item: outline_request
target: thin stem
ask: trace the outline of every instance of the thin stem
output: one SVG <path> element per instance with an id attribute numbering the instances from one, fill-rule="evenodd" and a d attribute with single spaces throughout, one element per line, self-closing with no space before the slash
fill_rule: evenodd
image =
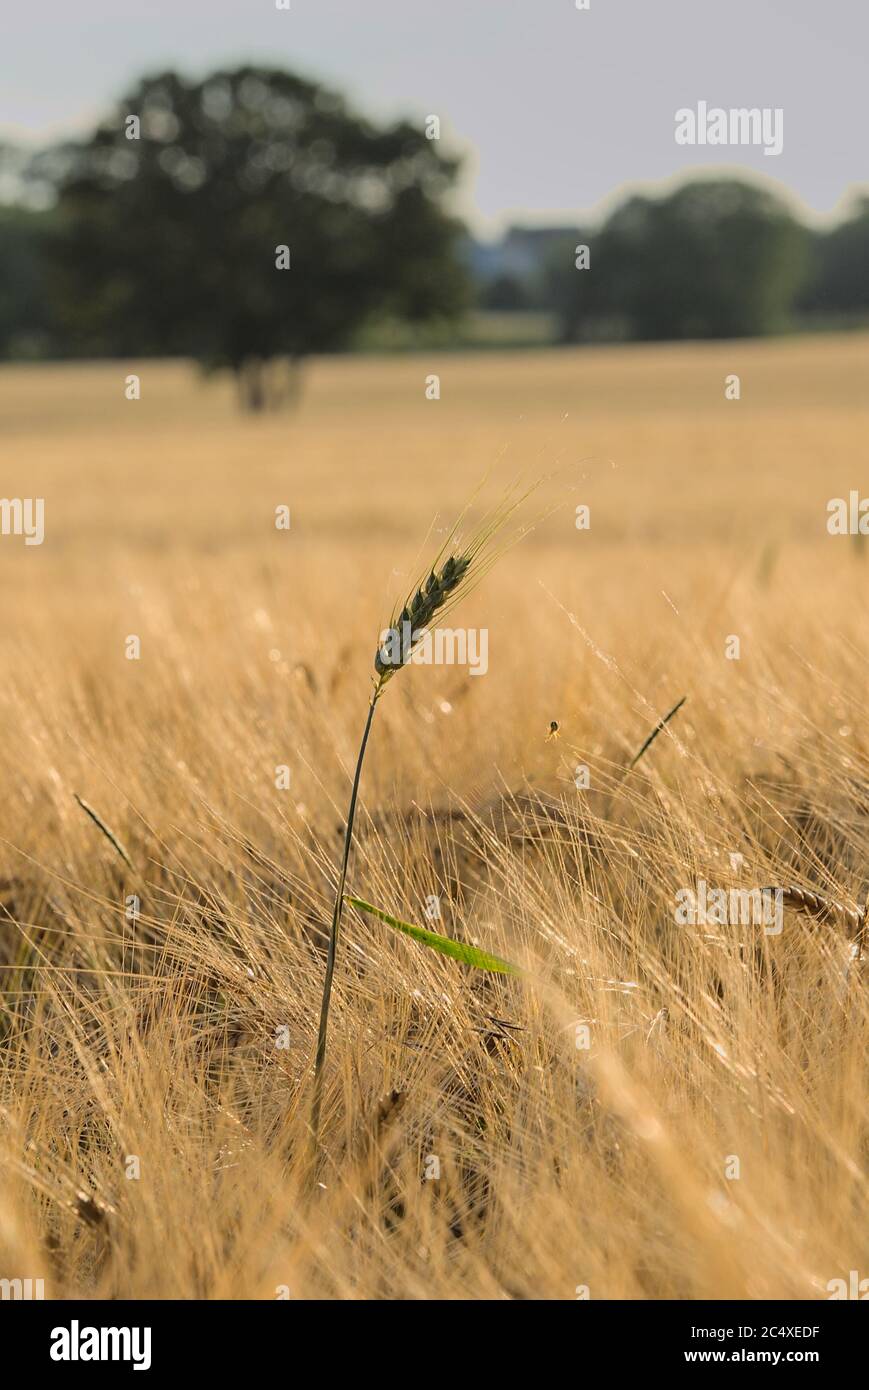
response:
<path id="1" fill-rule="evenodd" d="M 342 861 L 334 905 L 328 950 L 320 1017 L 315 1067 L 311 1122 L 314 1143 L 318 1143 L 321 1101 L 322 1097 L 322 1071 L 325 1058 L 330 1001 L 345 883 L 351 845 L 354 820 L 362 767 L 375 709 L 382 687 L 379 683 L 371 699 L 357 760 L 347 818 Z"/>

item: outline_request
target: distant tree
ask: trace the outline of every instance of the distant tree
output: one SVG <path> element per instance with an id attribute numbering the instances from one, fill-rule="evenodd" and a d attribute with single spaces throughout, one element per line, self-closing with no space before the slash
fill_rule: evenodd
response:
<path id="1" fill-rule="evenodd" d="M 18 206 L 0 207 L 0 359 L 29 359 L 62 354 L 63 345 L 44 275 L 46 261 L 51 257 L 53 221 L 50 213 Z"/>
<path id="2" fill-rule="evenodd" d="M 784 327 L 796 292 L 806 271 L 807 234 L 783 202 L 765 190 L 734 180 L 690 182 L 662 199 L 634 195 L 617 208 L 599 232 L 585 238 L 591 249 L 591 269 L 574 271 L 571 260 L 560 272 L 557 285 L 565 297 L 559 309 L 565 337 L 600 336 L 600 324 L 608 325 L 608 335 L 645 339 L 717 338 L 762 335 Z"/>
<path id="3" fill-rule="evenodd" d="M 812 243 L 811 270 L 798 306 L 806 311 L 839 316 L 869 313 L 869 199 L 869 194 L 863 193 L 858 198 L 849 217 L 829 230 L 816 233 Z"/>
<path id="4" fill-rule="evenodd" d="M 614 305 L 615 291 L 609 276 L 603 235 L 599 232 L 578 229 L 556 241 L 547 249 L 544 266 L 545 306 L 556 314 L 559 339 L 564 343 L 599 340 L 609 340 L 624 336 L 624 329 L 617 323 Z M 588 247 L 588 268 L 580 269 L 576 263 L 585 259 L 578 248 Z"/>
<path id="5" fill-rule="evenodd" d="M 57 186 L 60 239 L 54 269 L 54 288 L 79 350 L 123 355 L 188 354 L 210 367 L 229 366 L 236 374 L 245 404 L 254 409 L 265 404 L 264 365 L 279 355 L 297 363 L 308 354 L 344 348 L 366 321 L 379 316 L 417 321 L 454 317 L 465 305 L 466 282 L 453 250 L 460 226 L 443 212 L 441 202 L 458 169 L 423 132 L 404 122 L 380 129 L 349 111 L 339 95 L 283 71 L 247 67 L 191 83 L 171 72 L 141 81 L 87 142 L 52 151 L 34 171 Z"/>
<path id="6" fill-rule="evenodd" d="M 484 286 L 480 294 L 480 306 L 484 309 L 495 312 L 512 311 L 522 311 L 528 307 L 527 295 L 524 286 L 516 277 L 502 272 Z"/>

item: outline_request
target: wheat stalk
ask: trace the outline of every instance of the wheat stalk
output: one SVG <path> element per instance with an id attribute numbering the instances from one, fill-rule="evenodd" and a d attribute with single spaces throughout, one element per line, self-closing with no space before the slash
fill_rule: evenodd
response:
<path id="1" fill-rule="evenodd" d="M 625 770 L 623 776 L 633 769 L 667 725 L 684 704 L 688 698 L 686 694 L 659 720 Z"/>
<path id="2" fill-rule="evenodd" d="M 521 526 L 496 545 L 495 538 L 502 535 L 508 522 L 538 483 L 523 491 L 514 487 L 484 517 L 475 532 L 463 543 L 458 531 L 477 495 L 472 497 L 453 526 L 434 561 L 418 581 L 399 610 L 394 611 L 374 658 L 375 680 L 355 766 L 330 931 L 316 1049 L 311 1117 L 311 1129 L 315 1148 L 318 1143 L 322 1094 L 322 1077 L 326 1054 L 330 1004 L 347 872 L 362 768 L 377 704 L 394 675 L 408 662 L 417 646 L 432 626 L 442 622 L 458 601 L 470 591 L 506 549 L 523 537 L 532 526 Z"/>
<path id="3" fill-rule="evenodd" d="M 80 797 L 78 793 L 74 792 L 74 798 L 79 806 L 98 827 L 130 869 L 135 869 L 127 852 L 116 835 L 90 804 Z"/>

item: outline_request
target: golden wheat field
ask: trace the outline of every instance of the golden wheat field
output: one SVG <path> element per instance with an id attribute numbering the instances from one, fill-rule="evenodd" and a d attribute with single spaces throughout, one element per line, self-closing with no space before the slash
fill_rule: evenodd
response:
<path id="1" fill-rule="evenodd" d="M 869 336 L 738 344 L 325 360 L 309 365 L 299 407 L 254 419 L 237 414 L 230 384 L 163 362 L 2 369 L 3 495 L 45 498 L 44 544 L 0 536 L 2 715 L 0 830 L 0 1278 L 44 1278 L 46 1297 L 293 1299 L 829 1299 L 831 1281 L 867 1272 L 867 982 L 857 921 L 869 874 L 869 544 L 827 532 L 827 501 L 869 488 Z M 534 499 L 560 505 L 494 567 L 449 622 L 488 632 L 488 671 L 419 664 L 395 675 L 378 709 L 363 774 L 348 889 L 394 915 L 509 958 L 522 973 L 496 976 L 453 962 L 348 907 L 336 959 L 319 1152 L 309 1142 L 312 1066 L 343 825 L 380 632 L 487 468 L 486 499 L 518 475 L 546 478 Z M 851 911 L 784 906 L 780 933 L 750 921 L 678 923 L 676 894 L 701 882 L 728 890 L 793 885 Z M 662 715 L 688 699 L 631 770 L 631 761 Z M 127 852 L 129 865 L 75 798 L 88 804 Z M 141 374 L 141 401 L 124 399 L 128 373 Z M 740 375 L 741 400 L 724 399 L 727 374 Z M 429 374 L 440 375 L 441 399 L 425 398 Z M 290 530 L 274 526 L 280 505 L 291 507 Z"/>

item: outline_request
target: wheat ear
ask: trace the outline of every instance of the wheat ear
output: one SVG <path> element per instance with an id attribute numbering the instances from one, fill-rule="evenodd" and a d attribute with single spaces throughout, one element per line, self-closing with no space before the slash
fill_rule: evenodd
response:
<path id="1" fill-rule="evenodd" d="M 502 553 L 531 529 L 525 525 L 495 546 L 494 541 L 537 484 L 525 490 L 513 487 L 485 517 L 468 541 L 461 542 L 457 532 L 471 505 L 466 506 L 448 535 L 435 560 L 391 621 L 385 637 L 393 636 L 390 651 L 385 640 L 378 648 L 374 660 L 375 680 L 354 773 L 330 932 L 316 1050 L 311 1117 L 311 1129 L 315 1150 L 319 1142 L 323 1070 L 326 1056 L 329 1013 L 346 879 L 363 762 L 377 705 L 393 675 L 410 660 L 416 645 L 432 625 L 442 621 L 455 604 L 478 582 Z"/>
<path id="2" fill-rule="evenodd" d="M 791 885 L 779 888 L 763 890 L 770 892 L 781 892 L 783 903 L 800 911 L 819 917 L 828 916 L 845 923 L 856 931 L 857 940 L 862 941 L 867 921 L 867 907 L 852 908 L 814 892 Z"/>

